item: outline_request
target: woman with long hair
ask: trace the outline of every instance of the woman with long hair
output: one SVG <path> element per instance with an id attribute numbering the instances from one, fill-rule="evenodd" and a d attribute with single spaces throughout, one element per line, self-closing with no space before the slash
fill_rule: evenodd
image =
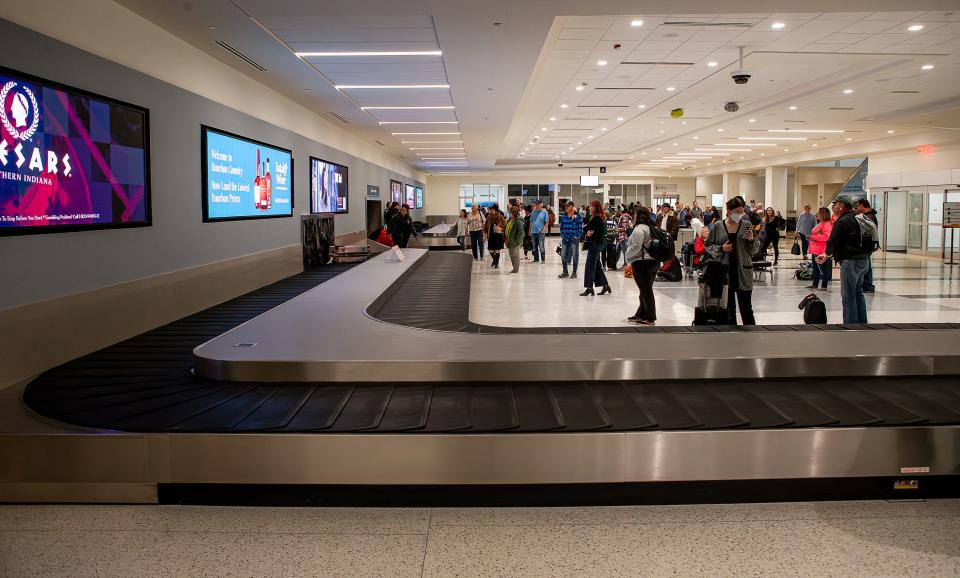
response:
<path id="1" fill-rule="evenodd" d="M 659 267 L 659 262 L 647 253 L 652 237 L 649 222 L 649 211 L 643 207 L 636 209 L 635 218 L 636 225 L 633 229 L 626 246 L 624 253 L 625 258 L 631 266 L 634 279 L 639 291 L 639 305 L 637 311 L 627 320 L 646 325 L 653 325 L 656 320 L 656 306 L 653 285 L 657 271 Z"/>
<path id="2" fill-rule="evenodd" d="M 485 221 L 484 215 L 480 211 L 477 203 L 473 201 L 470 212 L 467 216 L 467 229 L 470 237 L 472 254 L 474 260 L 482 260 L 484 256 L 483 253 L 484 249 L 483 244 L 484 239 Z"/>
<path id="3" fill-rule="evenodd" d="M 594 287 L 602 287 L 601 296 L 612 292 L 604 272 L 601 258 L 605 244 L 606 226 L 606 217 L 605 212 L 600 201 L 595 200 L 590 203 L 590 217 L 585 229 L 584 243 L 588 251 L 585 268 L 584 282 L 585 290 L 580 296 L 595 296 Z"/>
<path id="4" fill-rule="evenodd" d="M 822 289 L 827 289 L 832 277 L 833 259 L 828 259 L 822 264 L 817 263 L 816 256 L 826 254 L 826 244 L 831 234 L 833 227 L 833 222 L 830 210 L 822 206 L 818 211 L 816 216 L 818 223 L 813 229 L 810 236 L 809 249 L 812 259 L 811 271 L 812 275 L 811 284 L 806 289 L 816 289 L 822 282 Z"/>
<path id="5" fill-rule="evenodd" d="M 525 219 L 520 216 L 520 208 L 516 206 L 509 206 L 509 212 L 510 218 L 505 227 L 506 243 L 512 267 L 511 273 L 518 273 L 520 261 L 520 249 L 524 242 L 524 225 Z"/>
<path id="6" fill-rule="evenodd" d="M 761 256 L 766 258 L 768 247 L 772 244 L 774 251 L 774 261 L 773 265 L 776 266 L 779 258 L 779 246 L 780 234 L 779 230 L 784 221 L 782 217 L 778 215 L 772 207 L 767 207 L 764 213 L 763 218 L 765 236 L 760 251 Z"/>
<path id="7" fill-rule="evenodd" d="M 488 215 L 485 226 L 485 235 L 487 239 L 488 247 L 488 251 L 492 259 L 491 267 L 495 268 L 499 268 L 500 253 L 504 246 L 506 222 L 497 205 L 493 205 L 488 212 Z"/>
<path id="8" fill-rule="evenodd" d="M 461 209 L 456 223 L 457 229 L 457 242 L 459 243 L 461 252 L 465 250 L 465 240 L 467 233 L 467 213 L 466 209 Z"/>
<path id="9" fill-rule="evenodd" d="M 711 230 L 706 242 L 708 256 L 727 266 L 728 274 L 728 294 L 727 307 L 729 324 L 736 325 L 736 311 L 738 302 L 743 325 L 756 325 L 752 306 L 752 289 L 753 285 L 752 256 L 756 253 L 758 242 L 755 237 L 753 225 L 745 215 L 745 203 L 740 197 L 733 197 L 726 202 L 727 217 Z"/>

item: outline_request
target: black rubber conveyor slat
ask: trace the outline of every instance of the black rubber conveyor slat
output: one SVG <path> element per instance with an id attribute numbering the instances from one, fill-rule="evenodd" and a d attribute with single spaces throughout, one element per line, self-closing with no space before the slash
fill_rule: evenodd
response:
<path id="1" fill-rule="evenodd" d="M 311 431 L 327 429 L 332 426 L 349 400 L 354 390 L 354 386 L 346 385 L 329 385 L 316 388 L 297 413 L 284 429 L 286 431 Z"/>
<path id="2" fill-rule="evenodd" d="M 378 430 L 383 431 L 404 431 L 420 429 L 426 426 L 428 416 L 433 393 L 433 387 L 428 385 L 412 385 L 395 389 L 381 421 Z"/>
<path id="3" fill-rule="evenodd" d="M 591 396 L 586 387 L 578 383 L 571 384 L 560 383 L 552 385 L 553 394 L 567 429 L 577 431 L 585 431 L 609 428 L 612 424 L 604 411 Z"/>
<path id="4" fill-rule="evenodd" d="M 356 431 L 369 430 L 375 428 L 379 425 L 388 404 L 395 389 L 392 385 L 365 385 L 356 387 L 330 431 Z"/>
<path id="5" fill-rule="evenodd" d="M 554 397 L 548 386 L 541 384 L 518 384 L 513 386 L 514 397 L 519 421 L 519 431 L 549 431 L 564 428 L 565 424 Z"/>
<path id="6" fill-rule="evenodd" d="M 471 391 L 469 387 L 464 385 L 439 385 L 434 388 L 426 427 L 426 431 L 435 432 L 466 430 L 471 427 Z"/>

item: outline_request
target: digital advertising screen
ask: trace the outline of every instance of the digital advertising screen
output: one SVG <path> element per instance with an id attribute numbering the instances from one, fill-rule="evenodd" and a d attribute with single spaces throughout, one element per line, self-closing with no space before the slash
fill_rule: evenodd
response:
<path id="1" fill-rule="evenodd" d="M 0 236 L 145 226 L 151 225 L 149 162 L 149 122 L 147 109 L 0 67 Z"/>
<path id="2" fill-rule="evenodd" d="M 289 217 L 293 215 L 292 151 L 203 125 L 201 135 L 201 143 L 203 158 L 203 222 L 230 220 Z"/>
<path id="3" fill-rule="evenodd" d="M 406 183 L 405 188 L 405 196 L 402 202 L 403 203 L 407 204 L 410 209 L 415 208 L 415 186 Z"/>
<path id="4" fill-rule="evenodd" d="M 311 175 L 311 213 L 348 213 L 348 168 L 345 166 L 310 157 Z"/>
<path id="5" fill-rule="evenodd" d="M 423 209 L 423 187 L 416 187 L 415 191 L 416 193 L 416 204 L 415 208 L 419 209 Z"/>
<path id="6" fill-rule="evenodd" d="M 394 202 L 402 203 L 404 190 L 403 191 L 404 184 L 398 181 L 392 180 L 390 182 L 390 199 L 391 203 Z"/>
<path id="7" fill-rule="evenodd" d="M 599 175 L 580 175 L 580 187 L 599 187 Z"/>

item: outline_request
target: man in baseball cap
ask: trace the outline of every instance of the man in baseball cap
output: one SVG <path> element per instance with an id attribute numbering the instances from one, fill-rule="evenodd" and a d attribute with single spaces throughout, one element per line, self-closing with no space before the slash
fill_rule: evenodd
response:
<path id="1" fill-rule="evenodd" d="M 861 223 L 856 210 L 856 199 L 850 195 L 842 194 L 836 198 L 831 211 L 836 219 L 824 254 L 817 257 L 817 262 L 821 264 L 832 257 L 840 264 L 841 284 L 841 295 L 844 324 L 864 324 L 868 323 L 865 297 L 863 291 L 865 277 L 869 268 L 871 249 L 865 241 L 864 229 L 873 223 Z"/>

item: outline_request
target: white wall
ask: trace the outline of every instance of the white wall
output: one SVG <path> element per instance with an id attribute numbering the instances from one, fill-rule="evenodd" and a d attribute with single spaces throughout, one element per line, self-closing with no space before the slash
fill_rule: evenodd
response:
<path id="1" fill-rule="evenodd" d="M 867 187 L 888 187 L 960 184 L 960 146 L 948 146 L 946 147 L 936 147 L 933 153 L 920 153 L 915 150 L 894 153 L 871 155 L 869 159 L 867 182 Z"/>
<path id="2" fill-rule="evenodd" d="M 708 205 L 711 201 L 713 194 L 720 194 L 723 190 L 723 176 L 718 174 L 719 175 L 714 175 L 700 176 L 696 177 L 696 195 L 699 196 L 706 197 Z"/>

